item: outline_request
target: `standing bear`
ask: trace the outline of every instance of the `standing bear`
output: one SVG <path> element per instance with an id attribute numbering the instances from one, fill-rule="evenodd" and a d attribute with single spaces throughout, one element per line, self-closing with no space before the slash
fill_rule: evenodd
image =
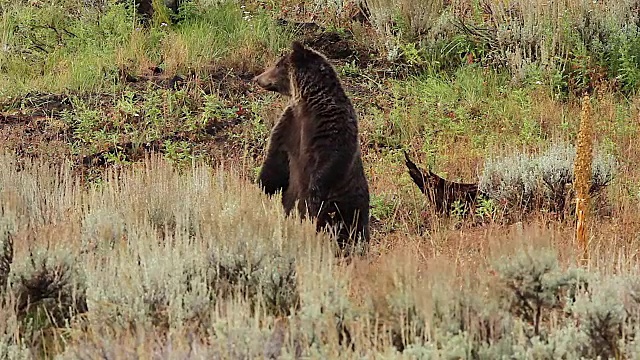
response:
<path id="1" fill-rule="evenodd" d="M 282 202 L 287 215 L 297 205 L 299 215 L 315 217 L 318 231 L 325 230 L 335 234 L 340 248 L 344 250 L 347 245 L 361 242 L 368 243 L 370 238 L 369 221 L 369 187 L 364 172 L 359 142 L 358 119 L 351 101 L 345 92 L 335 70 L 323 54 L 294 41 L 289 52 L 254 79 L 262 88 L 290 97 L 290 101 L 271 133 L 266 156 L 257 179 L 265 192 L 271 195 L 282 190 Z"/>

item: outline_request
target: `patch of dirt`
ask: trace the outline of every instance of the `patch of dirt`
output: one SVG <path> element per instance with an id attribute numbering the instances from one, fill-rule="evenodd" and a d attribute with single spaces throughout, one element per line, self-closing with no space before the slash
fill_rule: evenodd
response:
<path id="1" fill-rule="evenodd" d="M 119 69 L 119 76 L 121 81 L 128 84 L 135 89 L 141 89 L 145 87 L 150 83 L 154 84 L 159 88 L 171 89 L 176 90 L 184 86 L 185 78 L 178 75 L 170 76 L 165 74 L 163 70 L 156 66 L 147 68 L 147 70 L 140 74 L 135 75 L 125 69 Z"/>
<path id="2" fill-rule="evenodd" d="M 92 153 L 87 153 L 88 148 L 84 148 L 79 152 L 73 152 L 71 144 L 75 141 L 73 129 L 60 118 L 61 112 L 74 108 L 69 96 L 65 94 L 32 94 L 0 104 L 0 142 L 3 150 L 13 153 L 20 158 L 44 158 L 55 164 L 69 158 L 75 165 L 76 173 L 86 178 L 92 178 L 113 164 L 108 159 L 114 155 L 123 155 L 129 161 L 137 161 L 143 159 L 150 152 L 164 152 L 166 141 L 176 142 L 181 141 L 189 142 L 195 152 L 214 162 L 238 158 L 247 152 L 240 143 L 247 145 L 241 134 L 240 125 L 250 115 L 249 110 L 240 107 L 237 117 L 221 121 L 212 121 L 203 129 L 191 132 L 169 132 L 159 139 L 144 143 L 137 143 L 124 139 Z M 160 69 L 149 72 L 136 77 L 121 73 L 132 91 L 147 89 L 149 85 L 175 90 L 184 88 L 199 87 L 206 93 L 218 92 L 225 100 L 254 98 L 253 74 L 236 72 L 226 69 L 217 69 L 204 79 L 192 75 L 168 77 Z M 91 105 L 106 109 L 112 105 L 112 100 L 99 94 L 93 94 L 90 98 Z"/>
<path id="3" fill-rule="evenodd" d="M 3 149 L 12 152 L 21 158 L 45 157 L 50 159 L 54 162 L 62 160 L 69 157 L 71 153 L 68 143 L 70 136 L 66 127 L 62 123 L 40 115 L 14 115 L 0 114 L 0 141 Z M 37 109 L 32 112 L 46 111 Z"/>
<path id="4" fill-rule="evenodd" d="M 223 99 L 235 99 L 248 97 L 255 91 L 256 85 L 252 80 L 255 75 L 258 75 L 248 72 L 239 72 L 228 69 L 218 69 L 212 73 L 207 81 L 210 87 L 209 92 L 218 92 Z"/>
<path id="5" fill-rule="evenodd" d="M 33 92 L 27 94 L 21 98 L 17 99 L 11 103 L 7 103 L 3 104 L 3 108 L 10 107 L 20 109 L 29 109 L 28 113 L 23 111 L 21 115 L 36 116 L 52 116 L 58 114 L 63 111 L 72 108 L 71 100 L 68 96 L 61 94 L 39 93 Z"/>
<path id="6" fill-rule="evenodd" d="M 176 74 L 172 76 L 164 73 L 162 69 L 153 66 L 147 73 L 138 75 L 133 75 L 121 69 L 120 79 L 134 89 L 144 90 L 150 83 L 160 88 L 174 90 L 184 89 L 188 87 L 196 87 L 202 90 L 205 94 L 218 93 L 222 98 L 227 100 L 240 98 L 248 96 L 255 89 L 252 80 L 256 74 L 249 72 L 236 70 L 223 67 L 212 67 L 208 72 L 206 77 L 199 76 L 194 72 L 183 75 Z"/>
<path id="7" fill-rule="evenodd" d="M 365 67 L 380 55 L 376 50 L 360 44 L 356 41 L 351 33 L 345 32 L 330 31 L 315 23 L 305 22 L 296 22 L 283 19 L 277 19 L 278 25 L 292 27 L 299 40 L 305 45 L 323 53 L 329 60 L 339 60 L 345 62 L 354 61 L 360 67 Z"/>
<path id="8" fill-rule="evenodd" d="M 135 162 L 144 158 L 146 153 L 153 152 L 164 153 L 164 147 L 166 142 L 176 142 L 183 141 L 197 145 L 213 144 L 223 146 L 228 140 L 228 136 L 225 136 L 232 128 L 240 123 L 241 118 L 236 118 L 229 121 L 223 122 L 211 122 L 205 129 L 204 133 L 194 133 L 178 132 L 170 133 L 158 139 L 145 143 L 135 143 L 130 141 L 118 143 L 110 146 L 106 149 L 98 152 L 86 155 L 82 155 L 77 158 L 76 163 L 86 168 L 104 167 L 108 165 L 108 156 L 119 153 L 125 156 L 127 160 Z"/>

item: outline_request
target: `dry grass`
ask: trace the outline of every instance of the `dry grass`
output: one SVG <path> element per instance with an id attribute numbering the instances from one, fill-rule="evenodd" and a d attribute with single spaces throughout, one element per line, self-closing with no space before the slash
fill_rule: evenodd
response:
<path id="1" fill-rule="evenodd" d="M 214 300 L 219 285 L 214 286 L 217 268 L 238 256 L 242 269 L 257 261 L 263 261 L 264 278 L 259 285 L 263 295 L 275 290 L 266 288 L 272 276 L 278 276 L 277 257 L 310 258 L 296 266 L 299 274 L 309 271 L 330 276 L 331 271 L 312 269 L 317 266 L 330 266 L 310 224 L 296 225 L 294 220 L 285 220 L 278 202 L 268 201 L 255 187 L 237 180 L 226 172 L 199 167 L 181 177 L 166 162 L 154 157 L 134 169 L 110 173 L 104 185 L 91 188 L 82 187 L 72 177 L 67 164 L 58 169 L 39 163 L 27 162 L 21 172 L 13 157 L 3 156 L 1 163 L 2 218 L 9 226 L 15 240 L 11 293 L 17 297 L 43 289 L 21 290 L 19 275 L 30 278 L 40 270 L 40 258 L 55 266 L 65 263 L 71 267 L 64 274 L 68 287 L 85 298 L 89 310 L 69 330 L 85 329 L 85 334 L 77 333 L 81 339 L 87 334 L 107 336 L 108 331 L 113 331 L 114 340 L 93 337 L 92 341 L 115 341 L 133 326 L 139 331 L 179 332 L 184 335 L 193 327 L 215 325 L 217 317 L 223 317 L 222 323 L 238 321 L 254 327 L 262 316 L 252 317 L 242 297 Z M 228 316 L 229 306 L 239 318 L 234 320 Z M 268 303 L 265 299 L 257 313 L 266 311 Z M 46 324 L 35 323 L 34 328 L 47 328 Z M 313 291 L 322 292 L 321 287 L 315 286 Z M 8 329 L 7 334 L 13 333 L 16 329 Z M 232 331 L 224 327 L 218 331 Z M 55 300 L 55 293 L 48 296 Z"/>
<path id="2" fill-rule="evenodd" d="M 366 0 L 361 2 L 371 11 L 371 20 L 375 27 L 386 35 L 390 35 L 398 30 L 393 28 L 393 23 L 401 19 L 407 22 L 404 26 L 408 33 L 403 35 L 409 37 L 414 37 L 417 35 L 426 35 L 432 27 L 436 27 L 440 16 L 447 6 L 444 1 L 440 0 L 428 1 L 416 1 L 408 0 L 397 2 L 386 0 Z"/>
<path id="3" fill-rule="evenodd" d="M 132 356 L 260 357 L 266 351 L 280 351 L 314 357 L 353 358 L 363 351 L 374 356 L 394 357 L 392 348 L 406 348 L 414 336 L 445 346 L 438 354 L 458 353 L 469 357 L 467 345 L 457 344 L 443 330 L 461 321 L 468 330 L 458 334 L 472 343 L 489 335 L 483 333 L 484 320 L 497 326 L 507 316 L 500 302 L 507 281 L 494 274 L 500 263 L 525 251 L 535 255 L 545 248 L 558 256 L 561 269 L 573 266 L 576 255 L 571 224 L 547 222 L 542 218 L 523 224 L 456 229 L 443 224 L 422 235 L 412 234 L 405 193 L 393 219 L 396 232 L 376 235 L 373 253 L 346 264 L 336 261 L 329 247 L 328 237 L 314 233 L 312 224 L 284 218 L 278 199 L 268 199 L 253 185 L 239 178 L 234 168 L 209 168 L 200 164 L 181 175 L 166 162 L 154 156 L 126 170 L 111 170 L 102 185 L 83 185 L 73 177 L 68 164 L 53 168 L 39 161 L 18 162 L 10 155 L 0 157 L 0 197 L 3 220 L 16 243 L 7 299 L 19 299 L 52 289 L 22 313 L 5 306 L 0 313 L 8 319 L 3 345 L 51 354 L 60 352 L 66 358 L 91 357 L 105 351 L 113 357 Z M 613 219 L 595 221 L 589 267 L 605 276 L 635 274 L 638 210 L 621 203 Z M 294 286 L 286 282 L 286 263 L 295 261 Z M 565 326 L 545 319 L 541 326 L 553 333 Z M 69 313 L 55 309 L 56 299 L 74 310 Z M 344 344 L 345 328 L 356 352 L 352 353 Z M 372 180 L 374 192 L 385 183 L 375 176 Z M 425 352 L 438 353 L 431 345 L 417 343 Z M 243 275 L 232 272 L 235 263 L 239 272 L 255 269 Z M 39 315 L 38 308 L 48 309 L 50 316 Z M 483 308 L 498 310 L 487 318 Z M 457 311 L 470 312 L 459 319 Z M 474 296 L 480 303 L 468 303 Z"/>

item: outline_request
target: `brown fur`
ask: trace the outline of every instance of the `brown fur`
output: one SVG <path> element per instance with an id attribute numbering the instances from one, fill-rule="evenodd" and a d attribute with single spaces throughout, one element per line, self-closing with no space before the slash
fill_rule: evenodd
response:
<path id="1" fill-rule="evenodd" d="M 318 230 L 325 229 L 329 226 L 336 230 L 341 247 L 351 240 L 369 241 L 369 187 L 364 172 L 359 143 L 357 116 L 350 100 L 346 94 L 334 69 L 322 54 L 295 41 L 290 52 L 254 79 L 264 89 L 292 97 L 271 134 L 266 156 L 258 180 L 268 195 L 283 191 L 283 205 L 288 215 L 298 202 L 298 210 L 301 215 L 316 217 Z"/>
<path id="2" fill-rule="evenodd" d="M 422 193 L 427 196 L 432 203 L 436 206 L 436 210 L 443 214 L 449 214 L 453 204 L 458 200 L 471 207 L 474 205 L 479 194 L 478 184 L 472 183 L 458 183 L 447 180 L 428 170 L 424 171 L 417 167 L 410 159 L 405 151 L 405 163 L 408 169 L 409 174 Z"/>

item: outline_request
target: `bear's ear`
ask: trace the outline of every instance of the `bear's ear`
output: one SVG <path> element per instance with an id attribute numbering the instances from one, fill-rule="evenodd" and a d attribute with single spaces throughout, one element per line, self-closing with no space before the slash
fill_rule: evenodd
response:
<path id="1" fill-rule="evenodd" d="M 293 41 L 292 46 L 292 55 L 291 57 L 294 63 L 299 65 L 304 63 L 308 60 L 307 59 L 309 52 L 308 50 L 301 42 L 297 41 Z"/>
<path id="2" fill-rule="evenodd" d="M 303 44 L 299 41 L 296 40 L 292 42 L 292 49 L 294 53 L 302 53 L 306 50 Z"/>

